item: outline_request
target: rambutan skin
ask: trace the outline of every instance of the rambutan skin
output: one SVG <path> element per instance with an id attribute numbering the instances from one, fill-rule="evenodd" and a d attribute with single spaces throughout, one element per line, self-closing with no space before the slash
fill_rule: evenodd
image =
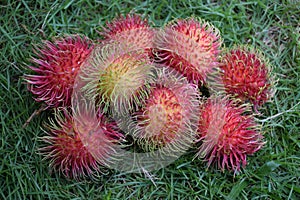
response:
<path id="1" fill-rule="evenodd" d="M 218 65 L 218 57 L 222 43 L 218 29 L 204 21 L 191 18 L 185 20 L 179 19 L 169 24 L 156 35 L 154 43 L 158 62 L 175 69 L 183 74 L 190 81 L 196 83 L 205 83 L 207 75 L 214 67 Z"/>
<path id="2" fill-rule="evenodd" d="M 94 125 L 90 127 L 84 127 L 84 131 L 78 132 L 78 127 L 75 125 L 73 116 L 64 108 L 62 110 L 58 109 L 55 110 L 55 118 L 46 125 L 46 130 L 45 131 L 47 135 L 42 137 L 41 138 L 44 143 L 43 147 L 39 149 L 40 153 L 45 156 L 45 159 L 50 160 L 50 169 L 58 172 L 71 179 L 79 179 L 88 176 L 92 176 L 95 172 L 99 171 L 99 167 L 104 164 L 105 159 L 104 158 L 108 156 L 108 147 L 110 142 L 113 142 L 121 138 L 122 136 L 117 127 L 116 123 L 107 121 L 107 119 L 102 115 L 98 115 L 98 125 L 96 130 Z M 100 134 L 91 134 L 91 132 L 95 132 L 95 130 Z M 99 156 L 99 152 L 103 153 L 101 159 Z M 97 157 L 95 157 L 94 152 L 98 153 Z M 100 142 L 103 146 L 99 146 Z M 88 149 L 86 145 L 90 145 Z M 87 120 L 92 121 L 89 119 L 84 119 Z M 82 118 L 86 116 L 81 116 Z"/>
<path id="3" fill-rule="evenodd" d="M 247 155 L 251 155 L 260 149 L 264 144 L 262 135 L 259 130 L 259 126 L 255 122 L 253 115 L 246 113 L 251 109 L 246 104 L 242 105 L 238 105 L 238 103 L 223 97 L 211 97 L 201 105 L 198 133 L 199 135 L 199 139 L 202 143 L 198 152 L 197 156 L 204 158 L 208 161 L 208 166 L 215 162 L 222 171 L 226 168 L 235 172 L 240 170 L 241 164 L 244 168 L 247 163 Z"/>
<path id="4" fill-rule="evenodd" d="M 33 62 L 35 66 L 28 66 L 35 74 L 29 75 L 25 75 L 25 79 L 28 84 L 28 90 L 34 94 L 35 100 L 45 102 L 50 107 L 69 106 L 71 102 L 71 96 L 72 94 L 74 81 L 80 67 L 89 55 L 93 48 L 93 43 L 88 38 L 77 35 L 72 35 L 64 37 L 57 38 L 52 42 L 46 41 L 38 48 L 35 51 L 37 58 L 33 58 Z"/>
<path id="5" fill-rule="evenodd" d="M 221 71 L 221 80 L 226 93 L 231 95 L 244 101 L 249 101 L 254 105 L 255 109 L 262 105 L 266 102 L 273 96 L 274 92 L 274 83 L 273 79 L 270 74 L 271 70 L 268 62 L 261 53 L 251 48 L 245 47 L 236 47 L 223 54 L 220 67 Z"/>
<path id="6" fill-rule="evenodd" d="M 154 28 L 150 27 L 147 20 L 143 19 L 139 15 L 135 14 L 128 14 L 124 17 L 120 16 L 111 21 L 106 23 L 107 28 L 104 28 L 102 32 L 99 33 L 104 37 L 104 42 L 110 42 L 112 41 L 126 44 L 137 50 L 142 50 L 146 53 L 150 54 L 153 47 L 153 43 L 154 37 L 156 32 Z"/>

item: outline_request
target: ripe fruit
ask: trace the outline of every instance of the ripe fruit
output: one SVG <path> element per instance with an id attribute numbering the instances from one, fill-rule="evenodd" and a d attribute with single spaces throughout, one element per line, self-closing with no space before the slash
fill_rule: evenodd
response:
<path id="1" fill-rule="evenodd" d="M 35 75 L 25 75 L 25 78 L 28 83 L 28 88 L 35 96 L 35 100 L 45 102 L 50 107 L 69 106 L 70 104 L 74 81 L 80 67 L 89 55 L 93 48 L 93 44 L 88 38 L 77 35 L 69 36 L 62 38 L 56 38 L 53 42 L 45 41 L 41 47 L 36 49 L 37 58 L 33 58 L 33 63 L 38 66 L 32 66 L 28 67 L 34 71 Z"/>
<path id="2" fill-rule="evenodd" d="M 197 155 L 198 156 L 207 160 L 209 167 L 212 163 L 216 163 L 218 167 L 223 170 L 226 168 L 235 172 L 240 170 L 240 164 L 244 167 L 247 163 L 247 155 L 251 155 L 260 149 L 264 143 L 262 142 L 263 137 L 259 131 L 258 126 L 255 122 L 253 115 L 246 113 L 249 109 L 246 104 L 237 106 L 237 102 L 219 97 L 210 97 L 206 102 L 201 105 L 200 117 L 198 133 L 199 135 L 199 139 L 202 143 Z"/>
<path id="3" fill-rule="evenodd" d="M 156 35 L 154 44 L 156 49 L 157 61 L 158 62 L 175 69 L 183 74 L 190 81 L 196 83 L 204 83 L 206 79 L 207 74 L 212 71 L 213 68 L 218 65 L 218 55 L 220 51 L 219 49 L 222 43 L 219 34 L 219 30 L 208 23 L 201 20 L 190 18 L 191 19 L 183 20 L 179 19 L 169 24 Z"/>
<path id="4" fill-rule="evenodd" d="M 273 82 L 270 76 L 270 68 L 269 64 L 265 59 L 262 54 L 258 52 L 253 49 L 245 47 L 236 47 L 227 52 L 223 55 L 220 67 L 221 73 L 220 75 L 221 79 L 221 83 L 224 88 L 226 93 L 231 95 L 244 101 L 250 101 L 254 106 L 255 110 L 260 106 L 270 99 L 274 92 L 273 89 Z"/>
<path id="5" fill-rule="evenodd" d="M 135 114 L 137 121 L 136 127 L 134 125 L 134 135 L 145 150 L 151 150 L 166 146 L 168 144 L 176 140 L 177 146 L 180 150 L 180 143 L 184 143 L 188 136 L 191 141 L 192 137 L 190 134 L 191 127 L 193 126 L 193 122 L 197 122 L 197 116 L 193 115 L 198 107 L 198 97 L 197 86 L 181 80 L 175 77 L 170 77 L 169 75 L 161 74 L 162 77 L 158 79 L 156 84 L 152 86 L 148 97 L 145 101 L 143 108 Z M 176 144 L 174 145 L 176 149 Z"/>
<path id="6" fill-rule="evenodd" d="M 126 17 L 120 16 L 112 21 L 106 24 L 107 28 L 104 28 L 103 32 L 99 34 L 104 36 L 105 41 L 112 41 L 126 44 L 133 48 L 137 50 L 144 50 L 149 53 L 153 47 L 153 41 L 155 33 L 154 29 L 150 27 L 147 20 L 143 20 L 139 15 L 135 14 L 131 15 L 129 13 Z"/>
<path id="7" fill-rule="evenodd" d="M 112 122 L 108 122 L 99 112 L 98 116 L 98 120 L 96 123 L 84 114 L 80 116 L 81 123 L 87 122 L 83 128 L 78 125 L 78 123 L 74 123 L 74 119 L 66 109 L 59 110 L 55 110 L 55 119 L 50 121 L 50 124 L 46 125 L 47 131 L 46 130 L 47 135 L 41 138 L 45 144 L 44 147 L 40 148 L 40 152 L 44 155 L 46 159 L 50 161 L 50 166 L 53 170 L 58 172 L 69 178 L 73 178 L 77 179 L 86 176 L 92 175 L 94 172 L 99 171 L 99 166 L 105 164 L 105 160 L 109 155 L 111 143 L 122 137 L 117 128 L 116 124 Z"/>

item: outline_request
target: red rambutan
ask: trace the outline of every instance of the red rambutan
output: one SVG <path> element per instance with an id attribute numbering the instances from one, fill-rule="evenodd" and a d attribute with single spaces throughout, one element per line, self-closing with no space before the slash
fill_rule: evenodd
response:
<path id="1" fill-rule="evenodd" d="M 226 168 L 235 172 L 240 170 L 240 164 L 244 167 L 247 163 L 247 155 L 251 155 L 260 149 L 264 143 L 262 140 L 263 138 L 254 119 L 253 115 L 246 113 L 251 110 L 247 104 L 239 105 L 234 101 L 218 97 L 210 97 L 206 102 L 201 105 L 198 134 L 199 134 L 199 139 L 202 143 L 197 155 L 198 156 L 204 158 L 208 161 L 208 167 L 213 163 L 217 163 L 217 166 L 223 170 Z"/>
<path id="2" fill-rule="evenodd" d="M 154 43 L 158 62 L 175 69 L 183 74 L 189 81 L 197 83 L 205 83 L 207 74 L 212 70 L 212 68 L 218 65 L 218 55 L 220 51 L 219 49 L 222 43 L 219 34 L 219 30 L 213 26 L 202 20 L 198 20 L 191 18 L 192 19 L 183 20 L 179 19 L 169 24 L 156 35 Z"/>
<path id="3" fill-rule="evenodd" d="M 37 74 L 31 75 L 25 75 L 25 79 L 28 83 L 28 88 L 35 96 L 35 100 L 45 102 L 49 107 L 68 106 L 70 105 L 74 81 L 80 67 L 85 60 L 89 55 L 93 48 L 93 43 L 87 38 L 76 35 L 74 36 L 69 36 L 62 38 L 57 38 L 54 42 L 46 41 L 44 42 L 42 47 L 36 49 L 35 54 L 39 57 L 33 58 L 33 62 L 37 65 L 36 67 L 30 66 L 29 68 Z"/>
<path id="4" fill-rule="evenodd" d="M 194 121 L 196 124 L 198 120 L 196 113 L 198 106 L 198 95 L 197 86 L 187 82 L 183 82 L 175 77 L 170 77 L 171 73 L 166 75 L 162 74 L 160 75 L 165 77 L 158 78 L 157 83 L 152 86 L 150 90 L 149 96 L 146 100 L 141 110 L 135 114 L 137 121 L 135 128 L 134 135 L 138 140 L 142 147 L 147 150 L 151 150 L 163 147 L 172 142 L 178 140 L 177 142 L 185 142 L 180 140 L 187 136 L 191 138 L 190 131 Z"/>
<path id="5" fill-rule="evenodd" d="M 105 160 L 108 159 L 110 145 L 122 137 L 122 136 L 117 127 L 116 123 L 110 122 L 102 115 L 98 112 L 98 120 L 96 123 L 90 119 L 88 115 L 81 115 L 80 119 L 82 123 L 89 122 L 89 124 L 85 123 L 85 127 L 81 127 L 73 121 L 75 120 L 65 108 L 61 110 L 55 109 L 55 116 L 54 120 L 50 120 L 50 124 L 46 125 L 47 131 L 45 131 L 48 135 L 41 138 L 44 143 L 46 143 L 40 150 L 41 154 L 45 156 L 45 159 L 50 160 L 50 168 L 61 173 L 68 178 L 72 178 L 76 179 L 91 175 L 99 170 L 100 165 L 105 165 Z"/>
<path id="6" fill-rule="evenodd" d="M 270 74 L 271 69 L 268 62 L 261 53 L 251 48 L 245 47 L 237 47 L 230 50 L 223 55 L 220 67 L 221 86 L 224 87 L 226 93 L 231 95 L 242 100 L 251 102 L 254 106 L 255 110 L 264 103 L 271 98 L 274 93 L 273 80 Z"/>
<path id="7" fill-rule="evenodd" d="M 126 17 L 120 16 L 112 21 L 106 24 L 108 28 L 104 28 L 103 32 L 101 33 L 106 41 L 113 41 L 126 44 L 137 50 L 143 50 L 147 52 L 151 51 L 153 47 L 153 41 L 155 33 L 155 29 L 150 27 L 147 20 L 143 20 L 139 15 L 135 14 L 131 15 L 129 13 Z"/>

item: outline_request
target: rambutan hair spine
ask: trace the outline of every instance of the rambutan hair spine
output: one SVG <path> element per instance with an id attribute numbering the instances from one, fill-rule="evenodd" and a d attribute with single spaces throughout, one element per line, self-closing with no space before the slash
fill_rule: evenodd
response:
<path id="1" fill-rule="evenodd" d="M 218 93 L 240 99 L 242 103 L 251 103 L 256 113 L 258 109 L 267 102 L 270 101 L 275 94 L 276 90 L 276 76 L 266 56 L 259 49 L 246 45 L 234 45 L 233 47 L 224 49 L 220 58 L 220 64 L 214 73 L 212 73 L 210 78 L 209 87 L 213 93 Z"/>
<path id="2" fill-rule="evenodd" d="M 241 104 L 240 100 L 236 99 L 231 99 L 227 96 L 223 97 L 221 96 L 213 95 L 202 103 L 200 107 L 198 134 L 198 139 L 197 141 L 200 145 L 196 157 L 203 159 L 207 162 L 208 167 L 214 164 L 223 171 L 226 169 L 233 171 L 235 173 L 241 171 L 241 166 L 244 167 L 247 165 L 247 156 L 253 154 L 259 150 L 265 143 L 263 140 L 263 135 L 261 131 L 261 126 L 257 123 L 255 118 L 251 111 L 251 108 L 249 104 Z"/>
<path id="3" fill-rule="evenodd" d="M 39 148 L 39 153 L 44 156 L 44 160 L 48 160 L 50 163 L 50 169 L 58 172 L 68 178 L 73 179 L 81 179 L 87 177 L 92 177 L 100 172 L 100 167 L 109 165 L 108 164 L 110 153 L 113 151 L 111 147 L 113 143 L 122 138 L 122 136 L 114 122 L 109 122 L 98 110 L 96 120 L 91 120 L 89 114 L 80 112 L 80 116 L 75 114 L 76 118 L 72 115 L 71 108 L 58 108 L 54 109 L 54 118 L 50 118 L 48 124 L 45 124 L 45 130 L 46 136 L 40 137 L 40 140 L 44 143 L 43 147 Z M 80 119 L 81 124 L 77 123 Z M 84 127 L 79 125 L 84 124 Z"/>
<path id="4" fill-rule="evenodd" d="M 160 63 L 175 69 L 183 74 L 191 82 L 196 83 L 201 85 L 206 84 L 206 80 L 207 74 L 211 72 L 213 68 L 219 65 L 219 55 L 223 41 L 220 35 L 220 31 L 211 24 L 200 18 L 188 18 L 186 19 L 177 19 L 167 24 L 166 26 L 159 30 L 155 37 L 154 43 L 155 47 L 156 61 Z"/>
<path id="5" fill-rule="evenodd" d="M 45 102 L 47 108 L 51 107 L 70 106 L 74 81 L 82 64 L 87 58 L 91 52 L 95 44 L 88 38 L 84 36 L 76 34 L 77 35 L 65 35 L 53 38 L 51 42 L 47 40 L 36 46 L 34 50 L 35 57 L 31 58 L 33 66 L 27 66 L 34 73 L 24 75 L 24 78 L 27 83 L 28 90 L 32 92 L 36 101 L 41 102 Z"/>

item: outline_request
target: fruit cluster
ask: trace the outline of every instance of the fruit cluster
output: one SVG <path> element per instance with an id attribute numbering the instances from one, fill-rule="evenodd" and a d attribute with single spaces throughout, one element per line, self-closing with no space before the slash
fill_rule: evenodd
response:
<path id="1" fill-rule="evenodd" d="M 35 49 L 36 57 L 32 59 L 31 74 L 24 75 L 29 89 L 34 95 L 35 100 L 46 104 L 46 109 L 55 111 L 54 117 L 46 127 L 45 131 L 47 135 L 42 137 L 45 145 L 39 150 L 50 162 L 51 168 L 70 178 L 78 178 L 95 173 L 113 150 L 110 146 L 128 139 L 129 133 L 134 144 L 144 151 L 154 151 L 174 141 L 180 141 L 181 135 L 193 128 L 194 137 L 193 142 L 198 149 L 196 156 L 222 170 L 226 169 L 236 172 L 247 164 L 247 157 L 260 149 L 264 143 L 263 136 L 255 117 L 262 105 L 270 99 L 274 93 L 274 86 L 269 63 L 259 51 L 247 46 L 235 46 L 229 49 L 223 46 L 219 30 L 204 20 L 195 18 L 177 19 L 161 28 L 154 28 L 138 15 L 133 14 L 123 17 L 121 16 L 106 24 L 101 33 L 101 39 L 93 41 L 84 36 L 76 35 L 69 35 L 46 41 Z M 78 87 L 96 103 L 89 110 L 89 104 L 84 112 L 72 108 L 72 95 Z M 129 114 L 132 123 L 127 125 L 133 129 L 127 133 L 120 128 L 112 115 L 116 110 L 118 115 Z M 89 112 L 93 112 L 98 120 L 94 123 Z M 99 133 L 89 137 L 91 129 Z M 188 125 L 193 121 L 193 126 Z"/>

